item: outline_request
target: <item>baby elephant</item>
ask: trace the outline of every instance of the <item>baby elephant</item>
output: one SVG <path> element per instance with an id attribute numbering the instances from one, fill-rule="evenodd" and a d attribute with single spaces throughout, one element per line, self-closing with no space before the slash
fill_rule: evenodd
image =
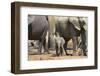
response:
<path id="1" fill-rule="evenodd" d="M 57 56 L 61 55 L 61 56 L 65 54 L 64 47 L 63 46 L 65 43 L 65 41 L 63 37 L 60 37 L 59 33 L 55 32 L 57 33 L 54 35 L 55 42 L 56 46 L 55 44 L 56 48 L 56 52 Z"/>

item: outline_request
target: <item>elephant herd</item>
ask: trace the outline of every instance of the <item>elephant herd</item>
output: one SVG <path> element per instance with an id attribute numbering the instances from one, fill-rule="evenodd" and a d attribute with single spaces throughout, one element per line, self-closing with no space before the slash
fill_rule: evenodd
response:
<path id="1" fill-rule="evenodd" d="M 50 16 L 28 15 L 28 40 L 38 40 L 38 47 L 39 45 L 38 52 L 40 54 L 42 54 L 42 50 L 44 46 L 44 52 L 49 53 L 51 52 L 49 50 L 50 48 L 55 49 L 57 57 L 58 56 L 62 55 L 66 54 L 64 55 L 69 55 L 67 50 L 73 50 L 73 54 L 71 55 L 75 55 L 75 54 L 78 49 L 82 49 L 80 50 L 82 51 L 84 56 L 87 56 L 87 17 L 79 17 L 65 16 L 67 17 L 63 16 Z M 73 46 L 74 47 L 70 48 L 67 47 L 68 43 L 71 39 L 72 41 Z M 32 46 L 35 46 L 33 45 L 35 44 L 31 43 Z"/>

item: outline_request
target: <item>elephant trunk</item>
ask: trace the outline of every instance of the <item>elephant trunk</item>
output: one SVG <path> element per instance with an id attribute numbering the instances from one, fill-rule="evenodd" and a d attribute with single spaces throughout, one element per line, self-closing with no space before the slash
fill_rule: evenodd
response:
<path id="1" fill-rule="evenodd" d="M 87 50 L 86 41 L 87 41 L 86 38 L 86 32 L 84 28 L 81 28 L 81 48 L 83 51 L 83 53 L 86 57 L 86 48 Z"/>

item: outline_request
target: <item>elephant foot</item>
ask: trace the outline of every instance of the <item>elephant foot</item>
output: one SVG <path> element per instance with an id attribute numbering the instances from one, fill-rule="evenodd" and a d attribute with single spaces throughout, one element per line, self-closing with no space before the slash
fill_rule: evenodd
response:
<path id="1" fill-rule="evenodd" d="M 78 53 L 75 51 L 74 50 L 72 56 L 78 56 Z"/>
<path id="2" fill-rule="evenodd" d="M 58 57 L 59 57 L 59 55 L 55 55 Z"/>
<path id="3" fill-rule="evenodd" d="M 61 55 L 57 53 L 56 56 L 60 56 Z"/>
<path id="4" fill-rule="evenodd" d="M 87 51 L 85 51 L 81 50 L 81 55 L 83 56 L 87 56 Z"/>
<path id="5" fill-rule="evenodd" d="M 50 52 L 46 52 L 48 51 L 44 52 L 44 54 L 50 54 Z"/>
<path id="6" fill-rule="evenodd" d="M 65 54 L 61 54 L 61 56 L 65 56 Z"/>
<path id="7" fill-rule="evenodd" d="M 71 55 L 66 52 L 68 51 L 65 51 L 65 53 L 68 57 L 69 56 Z"/>
<path id="8" fill-rule="evenodd" d="M 67 56 L 71 56 L 71 54 L 66 53 Z"/>
<path id="9" fill-rule="evenodd" d="M 82 54 L 85 56 L 87 56 L 87 53 L 85 52 Z"/>

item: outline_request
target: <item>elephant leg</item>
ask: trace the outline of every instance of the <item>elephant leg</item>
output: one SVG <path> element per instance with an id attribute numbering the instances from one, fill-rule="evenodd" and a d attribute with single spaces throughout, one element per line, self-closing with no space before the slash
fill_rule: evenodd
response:
<path id="1" fill-rule="evenodd" d="M 60 55 L 62 56 L 63 55 L 63 51 L 61 45 L 60 47 Z"/>
<path id="2" fill-rule="evenodd" d="M 56 55 L 59 56 L 60 54 L 60 47 L 58 43 L 56 43 Z"/>
<path id="3" fill-rule="evenodd" d="M 58 56 L 61 55 L 60 44 L 58 44 Z"/>
<path id="4" fill-rule="evenodd" d="M 45 39 L 43 44 L 44 48 L 44 52 L 47 52 L 49 55 L 48 44 Z"/>
<path id="5" fill-rule="evenodd" d="M 77 47 L 77 37 L 73 37 L 72 39 L 73 45 L 73 55 L 76 55 Z"/>
<path id="6" fill-rule="evenodd" d="M 62 47 L 60 45 L 60 53 L 61 57 L 63 52 L 62 51 Z"/>
<path id="7" fill-rule="evenodd" d="M 58 47 L 56 42 L 56 54 L 58 57 Z"/>
<path id="8" fill-rule="evenodd" d="M 83 55 L 86 56 L 87 56 L 86 51 L 87 45 L 86 47 L 85 41 L 86 43 L 85 39 L 83 42 L 82 40 L 82 45 Z"/>
<path id="9" fill-rule="evenodd" d="M 40 39 L 39 44 L 39 50 L 38 48 L 39 54 L 42 54 L 42 47 L 43 43 Z"/>
<path id="10" fill-rule="evenodd" d="M 86 56 L 87 56 L 86 49 L 86 45 L 84 44 L 82 44 L 83 55 Z"/>
<path id="11" fill-rule="evenodd" d="M 44 51 L 45 53 L 46 51 L 46 44 L 45 39 L 43 43 Z"/>
<path id="12" fill-rule="evenodd" d="M 64 46 L 62 44 L 60 48 L 61 54 L 61 55 L 65 55 L 66 54 L 64 48 Z"/>
<path id="13" fill-rule="evenodd" d="M 68 41 L 65 41 L 65 44 L 63 45 L 66 55 L 70 55 L 67 53 L 67 45 Z"/>
<path id="14" fill-rule="evenodd" d="M 64 54 L 64 50 L 62 46 L 60 48 L 60 53 L 62 57 Z"/>

